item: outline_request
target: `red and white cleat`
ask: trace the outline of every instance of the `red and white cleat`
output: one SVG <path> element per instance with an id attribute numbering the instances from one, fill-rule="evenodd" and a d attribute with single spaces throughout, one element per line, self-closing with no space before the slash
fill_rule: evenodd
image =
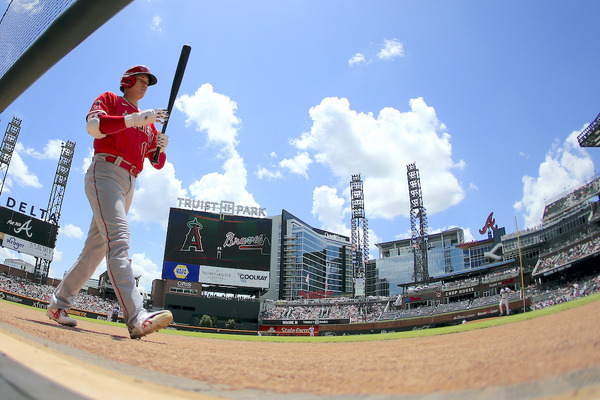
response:
<path id="1" fill-rule="evenodd" d="M 77 325 L 77 321 L 69 316 L 66 311 L 66 310 L 58 308 L 48 308 L 46 314 L 50 319 L 55 321 L 60 324 L 66 326 L 74 327 Z"/>
<path id="2" fill-rule="evenodd" d="M 173 316 L 171 312 L 166 310 L 149 313 L 145 313 L 136 317 L 140 324 L 129 328 L 130 338 L 133 339 L 137 339 L 155 332 L 168 326 L 173 320 Z"/>

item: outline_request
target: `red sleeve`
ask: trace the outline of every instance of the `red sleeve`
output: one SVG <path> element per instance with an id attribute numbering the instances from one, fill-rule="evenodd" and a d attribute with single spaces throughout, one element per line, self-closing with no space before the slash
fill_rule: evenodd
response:
<path id="1" fill-rule="evenodd" d="M 117 116 L 101 115 L 97 115 L 100 121 L 100 125 L 99 130 L 104 134 L 112 134 L 126 129 L 125 121 L 124 120 L 124 116 Z"/>
<path id="2" fill-rule="evenodd" d="M 87 115 L 86 122 L 91 117 L 97 117 L 100 122 L 99 130 L 104 134 L 112 134 L 126 129 L 123 115 L 119 112 L 117 103 L 119 98 L 113 92 L 105 92 L 98 97 L 95 101 Z"/>

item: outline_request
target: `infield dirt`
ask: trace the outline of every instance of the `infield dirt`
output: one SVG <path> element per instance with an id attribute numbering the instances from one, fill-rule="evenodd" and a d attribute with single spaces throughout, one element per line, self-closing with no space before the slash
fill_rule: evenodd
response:
<path id="1" fill-rule="evenodd" d="M 79 320 L 77 328 L 64 328 L 49 320 L 42 311 L 0 301 L 0 322 L 41 338 L 126 364 L 234 390 L 254 389 L 282 393 L 312 393 L 322 395 L 430 394 L 436 392 L 454 392 L 500 386 L 509 386 L 556 377 L 600 365 L 600 301 L 542 317 L 495 327 L 445 335 L 376 341 L 329 343 L 276 343 L 259 341 L 227 340 L 156 333 L 140 340 L 130 340 L 126 328 Z"/>

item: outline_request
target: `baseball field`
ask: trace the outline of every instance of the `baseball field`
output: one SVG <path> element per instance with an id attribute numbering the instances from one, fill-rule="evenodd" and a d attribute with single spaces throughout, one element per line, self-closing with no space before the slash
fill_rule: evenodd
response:
<path id="1" fill-rule="evenodd" d="M 123 324 L 79 318 L 77 328 L 62 327 L 48 320 L 43 310 L 0 301 L 0 353 L 48 379 L 55 379 L 75 392 L 94 398 L 122 398 L 129 389 L 138 394 L 151 387 L 154 394 L 165 393 L 161 398 L 292 399 L 406 399 L 429 398 L 444 399 L 497 398 L 600 399 L 600 293 L 539 311 L 477 321 L 447 328 L 372 335 L 332 337 L 256 337 L 194 333 L 166 330 L 139 340 L 130 340 Z"/>

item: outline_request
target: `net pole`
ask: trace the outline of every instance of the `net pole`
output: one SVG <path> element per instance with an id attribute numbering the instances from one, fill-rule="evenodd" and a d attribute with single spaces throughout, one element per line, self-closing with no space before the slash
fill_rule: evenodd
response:
<path id="1" fill-rule="evenodd" d="M 523 266 L 521 248 L 520 241 L 520 237 L 518 225 L 516 215 L 515 218 L 515 223 L 517 234 L 517 240 L 519 252 L 520 265 L 521 285 L 521 295 L 523 303 L 523 311 L 525 314 L 526 310 L 525 291 L 524 285 L 524 281 Z"/>

